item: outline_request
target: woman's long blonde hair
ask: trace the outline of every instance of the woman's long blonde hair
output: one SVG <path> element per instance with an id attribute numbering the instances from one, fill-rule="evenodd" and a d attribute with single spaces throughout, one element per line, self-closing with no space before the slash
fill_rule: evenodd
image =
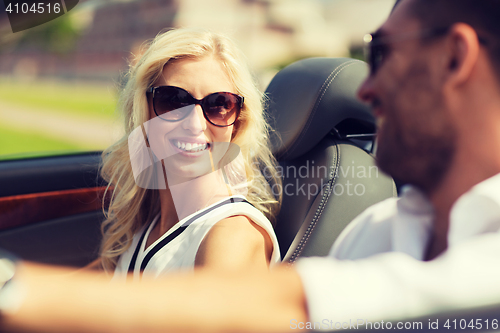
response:
<path id="1" fill-rule="evenodd" d="M 101 248 L 102 265 L 107 272 L 115 269 L 118 257 L 129 248 L 134 234 L 146 223 L 152 220 L 160 211 L 160 203 L 158 190 L 145 189 L 137 186 L 133 176 L 128 147 L 128 137 L 134 129 L 149 120 L 148 105 L 146 90 L 154 84 L 160 76 L 166 64 L 171 60 L 186 58 L 198 59 L 211 54 L 220 60 L 238 94 L 245 97 L 244 107 L 235 125 L 232 142 L 239 146 L 244 160 L 248 187 L 247 200 L 260 210 L 272 221 L 279 210 L 281 199 L 281 193 L 274 193 L 269 184 L 277 184 L 273 188 L 280 188 L 281 179 L 277 176 L 275 160 L 270 151 L 269 136 L 269 128 L 263 113 L 263 95 L 258 89 L 242 54 L 227 37 L 203 29 L 183 28 L 160 33 L 148 46 L 144 53 L 133 62 L 126 76 L 128 80 L 119 100 L 119 109 L 124 117 L 125 133 L 121 139 L 103 152 L 101 174 L 108 183 L 107 191 L 112 191 L 110 203 L 105 220 L 102 225 L 103 237 Z M 264 169 L 267 179 L 262 176 Z"/>

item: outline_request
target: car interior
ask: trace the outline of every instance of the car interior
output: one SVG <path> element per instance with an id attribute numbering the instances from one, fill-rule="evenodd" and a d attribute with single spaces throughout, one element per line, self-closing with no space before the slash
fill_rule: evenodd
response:
<path id="1" fill-rule="evenodd" d="M 83 267 L 97 257 L 101 237 L 100 224 L 103 219 L 102 200 L 105 184 L 98 175 L 100 153 L 81 154 L 6 161 L 0 163 L 0 233 L 0 247 L 11 252 L 24 259 L 42 263 Z"/>
<path id="2" fill-rule="evenodd" d="M 355 98 L 357 88 L 368 72 L 367 65 L 361 61 L 345 58 L 310 58 L 293 63 L 276 74 L 266 90 L 268 115 L 273 131 L 271 138 L 272 150 L 278 161 L 282 179 L 282 208 L 274 224 L 283 260 L 291 265 L 298 257 L 327 255 L 334 241 L 355 216 L 371 205 L 384 199 L 396 196 L 396 187 L 393 180 L 379 171 L 375 165 L 375 120 L 368 107 Z M 100 225 L 103 219 L 103 198 L 107 197 L 105 181 L 99 176 L 100 152 L 91 152 L 48 157 L 0 161 L 0 247 L 9 251 L 24 259 L 42 263 L 82 267 L 97 258 L 101 237 Z M 499 304 L 482 307 L 471 305 L 470 309 L 432 314 L 424 318 L 406 318 L 423 323 L 456 319 L 458 323 L 476 318 L 493 321 L 498 320 Z M 368 333 L 374 329 L 363 329 Z"/>
<path id="3" fill-rule="evenodd" d="M 327 255 L 332 244 L 340 233 L 352 219 L 370 205 L 396 195 L 396 188 L 392 179 L 377 170 L 372 152 L 374 148 L 375 120 L 368 107 L 356 99 L 356 89 L 368 72 L 367 65 L 361 61 L 345 58 L 311 58 L 296 62 L 283 69 L 273 79 L 266 90 L 268 116 L 274 131 L 271 138 L 273 152 L 278 160 L 283 181 L 282 209 L 277 217 L 275 227 L 283 260 L 292 263 L 301 256 Z M 102 201 L 105 196 L 106 183 L 99 176 L 100 152 L 6 161 L 0 162 L 0 247 L 14 253 L 24 259 L 44 263 L 82 267 L 97 258 L 101 236 L 100 224 L 103 219 Z"/>
<path id="4" fill-rule="evenodd" d="M 384 199 L 396 196 L 396 189 L 393 180 L 379 171 L 375 165 L 375 160 L 371 152 L 374 148 L 375 120 L 369 108 L 356 98 L 356 92 L 363 79 L 368 75 L 368 66 L 362 61 L 346 58 L 310 58 L 293 63 L 279 72 L 270 83 L 266 91 L 269 101 L 268 107 L 271 125 L 277 131 L 271 136 L 273 152 L 280 164 L 283 176 L 283 198 L 281 210 L 277 218 L 276 231 L 284 261 L 291 263 L 301 256 L 325 256 L 340 233 L 350 222 L 366 208 Z"/>

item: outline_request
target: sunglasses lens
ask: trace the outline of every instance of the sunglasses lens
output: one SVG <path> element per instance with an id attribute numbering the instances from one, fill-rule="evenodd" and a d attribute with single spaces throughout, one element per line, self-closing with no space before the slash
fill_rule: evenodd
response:
<path id="1" fill-rule="evenodd" d="M 155 91 L 154 100 L 154 109 L 156 114 L 163 119 L 171 121 L 175 121 L 184 118 L 185 114 L 188 110 L 186 106 L 193 104 L 191 96 L 185 91 L 179 88 L 166 86 L 167 87 L 160 87 Z"/>
<path id="2" fill-rule="evenodd" d="M 375 74 L 381 65 L 384 60 L 386 52 L 386 45 L 379 40 L 380 37 L 376 34 L 369 34 L 364 37 L 365 46 L 364 49 L 365 54 L 365 58 L 369 65 L 372 74 Z"/>
<path id="3" fill-rule="evenodd" d="M 237 119 L 241 110 L 242 100 L 240 96 L 230 93 L 226 93 L 215 93 L 208 96 L 204 98 L 202 107 L 208 120 L 213 124 L 217 126 L 229 126 L 233 124 Z"/>
<path id="4" fill-rule="evenodd" d="M 196 100 L 186 91 L 180 88 L 171 86 L 163 86 L 155 88 L 153 100 L 153 104 L 156 115 L 165 120 L 170 121 L 178 121 L 184 119 L 190 111 L 192 109 L 185 106 L 201 103 L 204 114 L 207 120 L 214 125 L 223 127 L 232 125 L 237 119 L 240 113 L 243 102 L 242 97 L 232 93 L 224 92 L 214 93 L 205 97 L 200 101 Z"/>
<path id="5" fill-rule="evenodd" d="M 377 71 L 381 64 L 383 60 L 384 56 L 384 47 L 383 45 L 379 45 L 377 46 L 372 46 L 370 52 L 370 65 L 372 69 L 373 74 Z"/>

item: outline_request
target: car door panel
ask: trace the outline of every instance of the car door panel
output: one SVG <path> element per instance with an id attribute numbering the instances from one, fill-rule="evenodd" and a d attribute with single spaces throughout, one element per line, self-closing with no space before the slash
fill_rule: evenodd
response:
<path id="1" fill-rule="evenodd" d="M 101 238 L 100 225 L 104 218 L 102 205 L 106 184 L 99 176 L 100 153 L 86 153 L 83 154 L 49 157 L 0 162 L 0 247 L 10 251 L 25 259 L 45 263 L 76 266 L 84 266 L 97 257 Z"/>

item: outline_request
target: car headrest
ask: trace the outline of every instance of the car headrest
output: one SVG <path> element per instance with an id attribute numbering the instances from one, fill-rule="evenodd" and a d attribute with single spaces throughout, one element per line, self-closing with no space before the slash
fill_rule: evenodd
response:
<path id="1" fill-rule="evenodd" d="M 360 102 L 356 97 L 356 92 L 362 81 L 368 74 L 368 66 L 362 61 L 346 58 L 310 58 L 298 61 L 288 66 L 276 74 L 266 90 L 269 99 L 268 110 L 271 125 L 275 131 L 271 136 L 272 151 L 279 160 L 290 160 L 300 156 L 307 152 L 315 146 L 328 134 L 332 132 L 344 138 L 352 134 L 375 134 L 375 120 L 367 105 Z"/>

